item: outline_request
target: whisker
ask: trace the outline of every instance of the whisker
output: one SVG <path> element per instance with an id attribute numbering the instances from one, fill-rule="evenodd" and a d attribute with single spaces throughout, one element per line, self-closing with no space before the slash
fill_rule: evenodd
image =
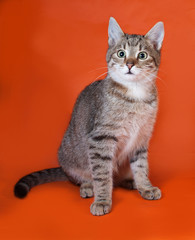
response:
<path id="1" fill-rule="evenodd" d="M 96 71 L 102 69 L 107 69 L 107 67 L 99 67 L 101 68 L 97 68 L 88 72 L 88 73 Z"/>
<path id="2" fill-rule="evenodd" d="M 94 81 L 95 81 L 100 77 L 108 73 L 108 71 L 98 76 Z"/>
<path id="3" fill-rule="evenodd" d="M 153 79 L 148 78 L 145 74 L 143 74 L 145 78 L 146 77 L 150 83 L 151 82 L 152 82 L 152 85 L 155 86 L 155 82 L 152 81 Z"/>
<path id="4" fill-rule="evenodd" d="M 161 80 L 161 81 L 164 85 L 165 86 L 167 87 L 167 85 L 165 81 L 160 78 L 161 77 L 156 76 L 157 79 Z M 149 73 L 150 75 L 155 76 L 155 74 Z"/>
<path id="5" fill-rule="evenodd" d="M 144 77 L 146 77 L 149 81 L 150 82 L 154 79 L 151 79 L 146 75 L 143 73 L 142 73 Z"/>
<path id="6" fill-rule="evenodd" d="M 153 76 L 154 76 L 154 77 L 159 79 L 162 80 L 162 79 L 155 74 L 151 73 L 148 74 Z"/>
<path id="7" fill-rule="evenodd" d="M 161 81 L 164 85 L 165 86 L 167 87 L 167 85 L 165 81 L 159 77 L 157 75 L 157 71 L 156 74 L 149 72 L 147 72 L 148 75 L 151 76 L 149 75 L 153 76 Z M 147 70 L 147 68 L 143 68 L 146 70 Z M 146 76 L 146 75 L 145 74 L 145 76 Z"/>

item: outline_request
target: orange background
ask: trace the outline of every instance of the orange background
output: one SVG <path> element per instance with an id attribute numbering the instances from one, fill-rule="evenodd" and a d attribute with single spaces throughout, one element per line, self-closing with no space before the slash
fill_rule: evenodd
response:
<path id="1" fill-rule="evenodd" d="M 1 0 L 0 7 L 0 170 L 0 239 L 14 239 L 27 240 L 34 239 L 131 239 L 135 240 L 178 239 L 195 239 L 195 154 L 194 150 L 195 122 L 194 66 L 195 52 L 195 4 L 194 0 L 164 0 L 160 1 L 152 0 L 74 0 L 70 1 L 60 0 Z M 149 161 L 150 165 L 150 177 L 153 183 L 161 188 L 163 195 L 162 199 L 158 201 L 149 201 L 142 199 L 137 191 L 129 191 L 121 189 L 115 189 L 113 193 L 113 209 L 111 214 L 101 217 L 94 217 L 90 214 L 89 207 L 93 200 L 89 199 L 83 200 L 79 195 L 79 188 L 67 182 L 46 184 L 33 189 L 25 200 L 16 199 L 13 195 L 13 186 L 18 179 L 29 172 L 46 168 L 57 166 L 57 151 L 69 120 L 76 97 L 84 87 L 106 71 L 102 67 L 106 66 L 105 56 L 107 48 L 107 29 L 110 16 L 114 16 L 125 32 L 145 34 L 157 21 L 163 21 L 165 25 L 165 36 L 162 52 L 162 61 L 159 73 L 158 85 L 160 101 L 160 106 L 157 123 L 150 147 Z"/>

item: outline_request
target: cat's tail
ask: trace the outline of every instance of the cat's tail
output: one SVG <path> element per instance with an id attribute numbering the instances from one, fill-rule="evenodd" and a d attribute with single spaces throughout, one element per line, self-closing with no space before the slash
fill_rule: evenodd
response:
<path id="1" fill-rule="evenodd" d="M 23 198 L 26 197 L 26 196 L 32 187 L 45 183 L 47 183 L 57 181 L 67 181 L 68 179 L 63 170 L 61 167 L 57 167 L 59 168 L 54 168 L 42 170 L 40 171 L 34 172 L 21 178 L 16 184 L 14 188 L 14 192 L 15 196 L 19 198 Z"/>

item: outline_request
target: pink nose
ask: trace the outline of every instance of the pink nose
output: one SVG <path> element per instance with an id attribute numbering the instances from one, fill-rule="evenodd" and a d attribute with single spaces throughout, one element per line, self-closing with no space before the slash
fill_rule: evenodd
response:
<path id="1" fill-rule="evenodd" d="M 128 63 L 127 64 L 127 68 L 128 66 L 129 70 L 133 67 L 134 64 Z"/>

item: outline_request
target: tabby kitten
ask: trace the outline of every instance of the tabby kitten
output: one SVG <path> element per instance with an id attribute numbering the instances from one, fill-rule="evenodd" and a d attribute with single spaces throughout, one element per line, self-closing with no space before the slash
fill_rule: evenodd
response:
<path id="1" fill-rule="evenodd" d="M 59 163 L 61 167 L 35 172 L 20 179 L 16 185 L 14 191 L 16 196 L 20 198 L 25 197 L 31 188 L 39 184 L 53 181 L 68 180 L 76 184 L 80 185 L 80 194 L 82 198 L 94 197 L 94 201 L 91 206 L 90 210 L 93 215 L 103 215 L 111 212 L 112 200 L 112 192 L 113 186 L 121 186 L 130 189 L 137 189 L 143 198 L 148 199 L 158 199 L 162 196 L 159 188 L 153 186 L 148 178 L 148 163 L 147 158 L 148 146 L 155 122 L 158 104 L 157 91 L 155 84 L 155 80 L 160 62 L 160 52 L 164 35 L 164 30 L 163 23 L 159 22 L 145 35 L 130 35 L 123 32 L 115 19 L 110 17 L 108 33 L 109 37 L 108 42 L 109 46 L 106 57 L 108 68 L 108 74 L 104 80 L 94 82 L 85 88 L 79 96 L 74 107 L 71 120 L 58 152 Z"/>

